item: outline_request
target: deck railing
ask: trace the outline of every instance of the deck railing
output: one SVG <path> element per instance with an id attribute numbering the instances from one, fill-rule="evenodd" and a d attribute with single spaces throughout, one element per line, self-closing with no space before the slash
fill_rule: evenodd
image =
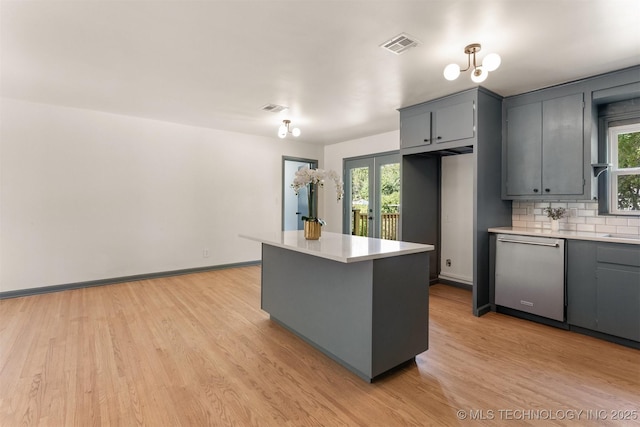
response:
<path id="1" fill-rule="evenodd" d="M 399 234 L 399 223 L 400 213 L 381 213 L 381 238 L 389 240 L 398 240 Z M 368 227 L 369 223 L 367 214 L 354 209 L 352 212 L 352 235 L 363 236 L 368 236 Z"/>

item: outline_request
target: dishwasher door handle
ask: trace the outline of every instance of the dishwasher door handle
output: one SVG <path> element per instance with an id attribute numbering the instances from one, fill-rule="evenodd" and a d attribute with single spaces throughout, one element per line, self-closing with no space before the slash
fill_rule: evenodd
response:
<path id="1" fill-rule="evenodd" d="M 511 243 L 521 244 L 532 245 L 540 246 L 553 247 L 557 248 L 559 247 L 559 243 L 548 243 L 529 241 L 513 240 L 501 238 L 497 240 L 500 242 Z"/>

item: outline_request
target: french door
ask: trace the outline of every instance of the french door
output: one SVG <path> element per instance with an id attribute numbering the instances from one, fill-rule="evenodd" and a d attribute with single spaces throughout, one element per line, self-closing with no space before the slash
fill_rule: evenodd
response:
<path id="1" fill-rule="evenodd" d="M 400 184 L 400 157 L 398 153 L 392 153 L 349 159 L 345 159 L 344 164 L 345 197 L 344 198 L 343 233 L 348 234 L 394 240 L 399 240 L 399 225 L 400 221 L 399 206 Z"/>

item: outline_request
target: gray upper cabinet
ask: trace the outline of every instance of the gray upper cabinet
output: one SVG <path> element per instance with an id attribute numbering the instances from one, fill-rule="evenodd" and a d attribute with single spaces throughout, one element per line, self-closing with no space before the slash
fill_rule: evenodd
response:
<path id="1" fill-rule="evenodd" d="M 424 111 L 420 109 L 416 110 L 408 111 L 403 115 L 401 117 L 401 148 L 407 148 L 431 144 L 431 111 Z"/>
<path id="2" fill-rule="evenodd" d="M 506 110 L 506 126 L 507 130 L 506 147 L 506 180 L 507 196 L 531 194 L 538 194 L 541 188 L 542 176 L 542 107 L 541 102 L 512 107 Z"/>
<path id="3" fill-rule="evenodd" d="M 583 195 L 585 182 L 584 175 L 585 171 L 583 161 L 584 153 L 584 94 L 580 93 L 549 100 L 543 102 L 542 106 L 543 110 L 542 135 L 543 146 L 542 153 L 542 188 L 545 194 L 562 195 Z"/>
<path id="4" fill-rule="evenodd" d="M 402 109 L 400 113 L 400 149 L 412 149 L 413 153 L 440 150 L 446 147 L 440 144 L 451 145 L 472 145 L 475 134 L 475 103 L 468 93 L 461 93 L 437 100 Z"/>
<path id="5" fill-rule="evenodd" d="M 584 93 L 578 93 L 520 105 L 512 100 L 505 107 L 505 138 L 503 154 L 505 158 L 505 173 L 504 194 L 505 198 L 541 198 L 563 196 L 579 197 L 584 194 L 585 174 L 584 157 Z"/>
<path id="6" fill-rule="evenodd" d="M 506 200 L 591 200 L 598 197 L 598 183 L 592 165 L 609 162 L 598 131 L 598 109 L 607 103 L 630 99 L 640 96 L 640 65 L 606 74 L 505 98 L 502 107 L 502 198 Z M 607 178 L 604 173 L 599 179 Z"/>
<path id="7" fill-rule="evenodd" d="M 439 144 L 452 141 L 469 139 L 474 137 L 474 102 L 470 100 L 438 109 L 435 113 L 435 124 L 434 128 L 435 142 Z"/>

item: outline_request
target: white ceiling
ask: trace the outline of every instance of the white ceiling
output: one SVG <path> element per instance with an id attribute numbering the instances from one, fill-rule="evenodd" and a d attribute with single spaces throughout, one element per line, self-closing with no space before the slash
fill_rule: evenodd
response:
<path id="1" fill-rule="evenodd" d="M 330 144 L 398 129 L 397 109 L 473 87 L 468 72 L 452 83 L 443 79 L 442 70 L 451 61 L 466 67 L 465 45 L 478 41 L 483 47 L 478 59 L 491 52 L 500 53 L 503 63 L 482 85 L 504 97 L 640 63 L 640 0 L 429 0 L 347 1 L 343 0 L 173 1 L 10 1 L 2 0 L 0 7 L 1 96 L 273 137 L 282 119 L 287 117 L 303 130 L 299 142 Z M 423 43 L 399 56 L 380 49 L 379 44 L 404 31 Z M 260 111 L 267 102 L 291 107 L 284 115 Z"/>

